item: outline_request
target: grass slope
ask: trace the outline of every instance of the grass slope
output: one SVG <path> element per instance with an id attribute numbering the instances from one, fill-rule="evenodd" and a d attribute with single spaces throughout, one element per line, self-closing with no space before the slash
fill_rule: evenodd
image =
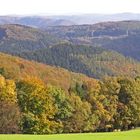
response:
<path id="1" fill-rule="evenodd" d="M 68 134 L 52 135 L 0 135 L 0 140 L 139 140 L 140 138 L 140 130 L 131 130 L 133 131 L 121 132 L 104 133 L 96 133 L 90 134 L 92 133 L 86 134 Z"/>

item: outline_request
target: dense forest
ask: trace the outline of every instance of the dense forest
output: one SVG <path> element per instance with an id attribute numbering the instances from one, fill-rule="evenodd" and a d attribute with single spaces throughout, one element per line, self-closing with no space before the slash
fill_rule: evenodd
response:
<path id="1" fill-rule="evenodd" d="M 65 68 L 74 72 L 82 73 L 87 75 L 91 77 L 99 79 L 106 75 L 112 76 L 123 75 L 134 77 L 140 74 L 140 63 L 137 61 L 131 58 L 124 57 L 124 56 L 114 51 L 108 51 L 102 48 L 98 47 L 94 47 L 79 45 L 75 45 L 77 46 L 70 44 L 66 43 L 64 44 L 59 44 L 54 46 L 50 48 L 41 49 L 34 51 L 23 52 L 19 54 L 19 56 L 30 60 L 34 60 L 40 62 L 51 65 L 58 66 Z"/>
<path id="2" fill-rule="evenodd" d="M 53 70 L 56 72 L 58 68 L 55 68 L 34 62 L 30 62 L 26 60 L 15 57 L 9 55 L 1 54 L 0 62 L 0 104 L 1 108 L 0 113 L 0 133 L 14 133 L 37 134 L 65 133 L 97 132 L 106 131 L 113 131 L 114 129 L 125 130 L 131 129 L 140 125 L 140 77 L 131 78 L 123 76 L 119 77 L 105 77 L 100 80 L 96 80 L 85 76 L 74 73 L 71 75 L 75 80 L 68 85 L 67 90 L 63 85 L 57 83 L 65 83 L 67 79 L 67 75 L 71 73 L 63 69 L 60 70 L 62 74 L 57 76 L 59 80 L 54 83 L 53 81 L 49 82 L 50 77 L 52 80 L 56 76 Z M 44 73 L 43 67 L 46 71 L 46 81 L 40 75 Z M 4 65 L 8 62 L 6 61 L 9 60 L 9 65 Z M 30 68 L 32 73 L 35 75 L 30 75 Z M 51 70 L 51 75 L 47 74 Z M 18 72 L 13 70 L 17 69 Z M 38 76 L 38 71 L 40 73 Z M 68 74 L 63 74 L 67 72 Z"/>
<path id="3" fill-rule="evenodd" d="M 4 78 L 1 74 L 0 79 L 0 88 L 1 92 L 0 97 L 1 108 L 0 113 L 1 118 L 0 121 L 0 133 L 15 133 L 38 134 L 63 133 L 73 133 L 103 131 L 112 131 L 115 129 L 128 130 L 140 125 L 140 105 L 139 101 L 140 95 L 140 78 L 138 77 L 134 79 L 122 77 L 115 78 L 107 77 L 101 81 L 95 81 L 93 82 L 89 81 L 81 85 L 82 84 L 77 83 L 69 89 L 68 93 L 58 87 L 53 86 L 49 84 L 45 84 L 38 79 L 29 77 L 17 82 Z"/>

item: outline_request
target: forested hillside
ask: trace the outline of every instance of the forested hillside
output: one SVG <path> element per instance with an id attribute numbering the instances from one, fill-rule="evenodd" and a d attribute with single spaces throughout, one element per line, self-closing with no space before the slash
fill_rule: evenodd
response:
<path id="1" fill-rule="evenodd" d="M 0 133 L 6 133 L 10 134 L 13 133 L 36 134 L 68 133 L 95 132 L 108 131 L 112 131 L 116 129 L 126 130 L 131 129 L 140 125 L 140 79 L 138 76 L 134 78 L 124 77 L 106 77 L 101 80 L 96 80 L 85 76 L 80 74 L 72 73 L 66 70 L 37 63 L 38 62 L 32 62 L 16 57 L 0 53 L 0 124 Z"/>
<path id="2" fill-rule="evenodd" d="M 82 83 L 85 81 L 89 80 L 90 78 L 82 74 L 76 73 L 71 72 L 65 69 L 58 67 L 46 65 L 32 61 L 33 62 L 25 60 L 18 57 L 10 56 L 12 55 L 7 55 L 3 53 L 0 53 L 0 74 L 1 74 L 7 78 L 9 79 L 13 79 L 17 81 L 29 76 L 38 78 L 39 79 L 46 83 L 61 87 L 63 89 L 67 91 L 70 87 L 72 85 L 76 83 L 77 82 Z"/>
<path id="3" fill-rule="evenodd" d="M 28 26 L 18 25 L 3 25 L 1 26 L 0 27 L 0 51 L 9 53 L 14 54 L 18 54 L 19 52 L 28 51 L 30 50 L 31 51 L 39 49 L 48 47 L 55 44 L 62 42 L 65 42 L 65 40 L 58 39 L 58 38 L 51 35 L 46 32 L 44 32 L 38 29 L 29 27 Z"/>
<path id="4" fill-rule="evenodd" d="M 138 38 L 132 37 L 135 38 L 135 42 L 129 39 L 131 43 L 128 42 L 129 49 L 124 48 L 119 46 L 127 43 L 126 38 L 127 40 L 126 33 L 127 33 L 126 29 L 130 27 L 129 34 L 134 34 L 138 37 L 139 27 L 139 22 L 122 22 L 114 23 L 103 23 L 92 25 L 87 25 L 64 27 L 65 26 L 59 27 L 55 27 L 47 29 L 47 32 L 42 30 L 25 26 L 17 25 L 4 25 L 0 27 L 0 51 L 3 52 L 22 57 L 26 59 L 33 60 L 54 66 L 62 67 L 74 72 L 81 73 L 85 74 L 91 77 L 100 78 L 106 75 L 112 76 L 123 75 L 134 77 L 140 74 L 140 66 L 139 62 L 130 57 L 123 56 L 123 52 L 129 54 L 133 57 L 132 55 L 139 58 L 139 55 L 135 55 L 133 54 L 134 50 L 138 54 L 139 52 L 135 45 L 138 46 Z M 120 47 L 122 51 L 118 54 L 116 51 L 108 50 L 109 46 L 113 47 L 114 44 L 117 51 Z M 86 43 L 83 43 L 82 38 L 87 39 Z M 79 43 L 79 36 L 81 41 Z M 69 32 L 73 32 L 72 34 Z M 133 45 L 133 47 L 130 46 Z"/>
<path id="5" fill-rule="evenodd" d="M 104 48 L 114 50 L 126 56 L 128 56 L 138 60 L 140 60 L 139 51 L 140 53 L 140 46 L 139 48 L 140 40 L 140 21 L 122 21 L 118 22 L 109 22 L 99 23 L 91 25 L 81 25 L 65 26 L 49 27 L 45 30 L 53 35 L 54 35 L 60 38 L 66 39 L 75 44 L 83 44 L 95 46 L 101 46 Z"/>
<path id="6" fill-rule="evenodd" d="M 123 75 L 134 77 L 140 74 L 140 63 L 130 58 L 127 58 L 120 54 L 114 51 L 109 51 L 104 49 L 100 47 L 95 47 L 80 45 L 75 45 L 64 43 L 66 44 L 61 44 L 55 45 L 49 48 L 41 49 L 35 51 L 31 51 L 20 53 L 19 56 L 24 58 L 41 62 L 51 65 L 59 66 L 75 72 L 82 73 L 83 73 L 91 77 L 98 78 L 104 77 L 106 75 L 112 76 Z"/>

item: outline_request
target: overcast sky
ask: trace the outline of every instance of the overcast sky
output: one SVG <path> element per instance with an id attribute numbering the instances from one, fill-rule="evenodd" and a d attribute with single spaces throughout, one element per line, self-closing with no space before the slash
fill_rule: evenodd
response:
<path id="1" fill-rule="evenodd" d="M 60 15 L 73 14 L 92 13 L 105 13 L 103 14 L 118 13 L 127 12 L 140 13 L 140 0 L 0 0 L 0 15 L 34 15 L 43 14 Z"/>

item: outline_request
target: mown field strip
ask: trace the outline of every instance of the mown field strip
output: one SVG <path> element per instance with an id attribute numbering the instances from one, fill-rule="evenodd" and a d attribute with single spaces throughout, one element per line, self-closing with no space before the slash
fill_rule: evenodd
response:
<path id="1" fill-rule="evenodd" d="M 140 130 L 131 130 L 133 131 L 119 132 L 102 133 L 94 133 L 78 134 L 65 134 L 49 135 L 0 135 L 0 140 L 140 140 Z"/>

